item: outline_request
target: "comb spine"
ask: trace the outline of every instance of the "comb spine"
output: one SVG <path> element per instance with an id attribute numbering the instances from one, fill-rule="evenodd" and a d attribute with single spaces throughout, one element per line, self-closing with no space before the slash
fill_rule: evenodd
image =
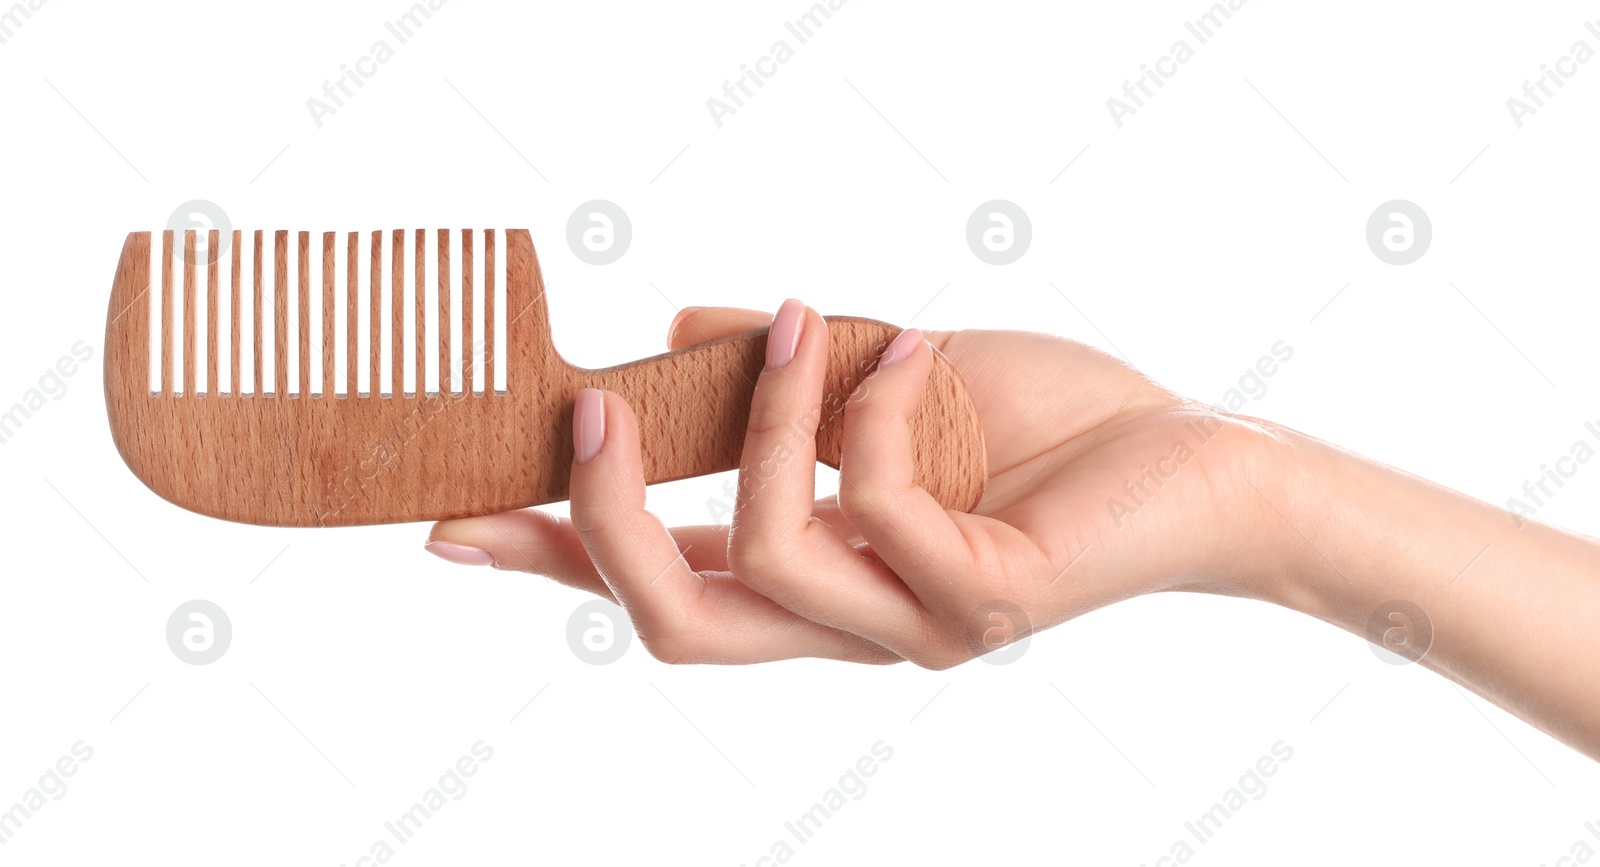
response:
<path id="1" fill-rule="evenodd" d="M 156 393 L 151 384 L 153 356 L 160 350 L 152 345 L 160 337 L 153 329 L 159 303 L 151 255 L 155 245 L 154 233 L 134 233 L 126 237 L 114 280 L 104 341 L 106 368 L 105 391 L 108 399 L 119 393 L 149 395 Z M 142 343 L 125 342 L 124 338 L 142 338 Z M 0 440 L 6 433 L 0 428 Z"/>
<path id="2" fill-rule="evenodd" d="M 506 282 L 504 287 L 505 355 L 502 361 L 507 393 L 513 394 L 525 387 L 541 388 L 542 384 L 528 381 L 535 371 L 560 369 L 564 363 L 551 342 L 548 311 L 544 296 L 545 286 L 529 231 L 519 229 L 503 231 L 499 253 L 504 260 Z"/>

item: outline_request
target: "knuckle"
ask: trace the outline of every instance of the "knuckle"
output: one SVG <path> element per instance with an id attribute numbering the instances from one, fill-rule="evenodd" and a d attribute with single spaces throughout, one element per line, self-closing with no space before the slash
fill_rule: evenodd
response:
<path id="1" fill-rule="evenodd" d="M 612 490 L 600 492 L 589 490 L 575 489 L 570 500 L 570 515 L 573 526 L 581 532 L 592 532 L 623 515 L 642 509 L 642 500 L 636 501 L 632 492 Z"/>
<path id="2" fill-rule="evenodd" d="M 730 539 L 728 558 L 730 570 L 740 579 L 756 576 L 768 570 L 773 560 L 772 546 L 768 543 L 752 539 L 744 534 L 733 534 Z"/>
<path id="3" fill-rule="evenodd" d="M 861 526 L 863 521 L 871 517 L 871 509 L 867 507 L 864 501 L 859 494 L 851 494 L 847 495 L 841 492 L 839 499 L 839 507 L 841 514 L 855 526 Z"/>
<path id="4" fill-rule="evenodd" d="M 788 564 L 793 562 L 794 556 L 791 548 L 748 533 L 736 533 L 731 534 L 728 555 L 729 569 L 737 580 L 754 590 L 765 595 L 777 587 Z"/>
<path id="5" fill-rule="evenodd" d="M 778 392 L 769 380 L 763 380 L 752 399 L 747 427 L 747 434 L 759 436 L 787 433 L 796 439 L 810 439 L 815 433 L 821 418 L 821 404 L 802 405 L 798 397 Z"/>
<path id="6" fill-rule="evenodd" d="M 669 629 L 654 631 L 648 635 L 641 632 L 639 636 L 641 643 L 653 658 L 667 665 L 683 665 L 707 662 L 709 649 L 700 637 L 689 632 Z"/>
<path id="7" fill-rule="evenodd" d="M 570 504 L 570 519 L 574 528 L 581 533 L 589 533 L 603 524 L 604 509 L 586 499 L 573 499 Z"/>
<path id="8" fill-rule="evenodd" d="M 748 434 L 765 435 L 782 429 L 789 420 L 787 408 L 781 400 L 775 399 L 775 395 L 760 393 L 760 391 L 751 403 L 748 425 Z"/>
<path id="9" fill-rule="evenodd" d="M 872 378 L 868 377 L 848 397 L 844 402 L 843 415 L 847 426 L 853 422 L 859 424 L 870 417 L 877 405 L 872 399 L 874 391 Z"/>
<path id="10" fill-rule="evenodd" d="M 874 483 L 847 478 L 840 488 L 838 499 L 841 512 L 853 522 L 865 519 L 875 519 L 891 498 L 887 491 Z"/>
<path id="11" fill-rule="evenodd" d="M 901 654 L 913 664 L 925 669 L 943 671 L 975 658 L 976 654 L 961 640 L 959 628 L 953 628 L 943 620 L 926 614 L 918 628 L 918 633 L 910 642 L 910 647 Z"/>
<path id="12" fill-rule="evenodd" d="M 974 658 L 970 652 L 945 642 L 939 642 L 917 648 L 909 652 L 905 658 L 918 667 L 934 671 L 945 671 Z"/>
<path id="13" fill-rule="evenodd" d="M 853 416 L 859 419 L 870 419 L 883 420 L 902 416 L 905 411 L 903 405 L 907 397 L 905 387 L 891 379 L 885 380 L 885 370 L 879 367 L 857 387 L 850 397 L 845 408 L 847 418 Z"/>

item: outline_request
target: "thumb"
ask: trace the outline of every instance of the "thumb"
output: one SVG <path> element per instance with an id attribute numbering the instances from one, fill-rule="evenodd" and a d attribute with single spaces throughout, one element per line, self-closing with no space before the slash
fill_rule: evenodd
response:
<path id="1" fill-rule="evenodd" d="M 677 314 L 669 327 L 668 340 L 669 350 L 675 350 L 769 326 L 773 318 L 773 313 L 736 308 L 716 307 L 686 307 Z"/>

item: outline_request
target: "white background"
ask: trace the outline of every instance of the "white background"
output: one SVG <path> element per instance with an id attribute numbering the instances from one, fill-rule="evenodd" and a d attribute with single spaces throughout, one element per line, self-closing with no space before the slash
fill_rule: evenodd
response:
<path id="1" fill-rule="evenodd" d="M 50 0 L 0 48 L 0 277 L 6 290 L 0 407 L 19 401 L 79 339 L 95 359 L 0 449 L 6 556 L 0 586 L 0 807 L 11 804 L 80 739 L 95 755 L 1 848 L 8 863 L 90 863 L 159 851 L 162 863 L 352 863 L 478 739 L 495 754 L 396 857 L 400 863 L 753 863 L 878 740 L 894 749 L 868 787 L 793 855 L 800 864 L 1037 859 L 1151 865 L 1181 838 L 1208 864 L 1395 862 L 1556 864 L 1600 817 L 1595 764 L 1425 669 L 1381 663 L 1366 642 L 1313 619 L 1251 601 L 1172 594 L 1122 603 L 1037 636 L 1019 662 L 934 672 L 804 661 L 732 669 L 665 667 L 634 645 L 619 663 L 591 667 L 567 649 L 565 624 L 583 595 L 533 576 L 450 566 L 423 553 L 425 525 L 302 531 L 237 526 L 183 512 L 149 493 L 122 465 L 107 433 L 100 372 L 107 291 L 125 232 L 162 229 L 179 202 L 213 200 L 243 229 L 529 227 L 542 257 L 557 345 L 570 361 L 596 367 L 658 353 L 675 305 L 723 303 L 770 310 L 792 295 L 821 310 L 921 326 L 1043 329 L 1117 352 L 1172 389 L 1215 402 L 1279 339 L 1295 352 L 1248 409 L 1501 505 L 1600 419 L 1594 389 L 1597 62 L 1587 64 L 1519 130 L 1504 103 L 1587 33 L 1596 4 L 1249 3 L 1119 130 L 1104 104 L 1205 12 L 1204 3 L 846 3 L 805 46 L 784 31 L 805 3 L 623 4 L 449 3 L 319 130 L 305 102 L 370 49 L 405 3 L 126 3 Z M 633 218 L 634 245 L 615 265 L 584 265 L 564 243 L 568 214 L 595 197 L 618 202 Z M 1015 201 L 1032 217 L 1034 246 L 1015 265 L 984 265 L 965 246 L 967 215 L 995 197 Z M 1433 247 L 1412 266 L 1382 264 L 1365 245 L 1368 214 L 1395 197 L 1418 202 L 1433 219 Z M 213 599 L 232 616 L 233 646 L 214 665 L 185 665 L 165 645 L 167 615 L 193 598 Z M 1280 739 L 1294 750 L 1268 787 L 1202 846 L 1183 830 Z M 785 37 L 796 55 L 719 129 L 705 101 Z M 1588 465 L 1538 515 L 1581 532 L 1600 533 L 1600 466 Z M 704 523 L 725 478 L 652 488 L 650 505 L 672 523 Z"/>

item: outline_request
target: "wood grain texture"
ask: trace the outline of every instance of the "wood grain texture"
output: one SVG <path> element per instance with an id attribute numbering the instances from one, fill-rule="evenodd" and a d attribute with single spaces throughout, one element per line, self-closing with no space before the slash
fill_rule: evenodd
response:
<path id="1" fill-rule="evenodd" d="M 392 233 L 391 248 L 391 325 L 392 345 L 391 370 L 392 385 L 391 394 L 398 397 L 405 394 L 404 374 L 405 344 L 404 321 L 405 253 L 404 230 L 396 230 Z"/>
<path id="2" fill-rule="evenodd" d="M 474 391 L 474 365 L 476 352 L 474 330 L 474 294 L 475 288 L 474 271 L 474 234 L 472 229 L 462 230 L 462 278 L 461 285 L 462 311 L 462 346 L 461 359 L 463 374 L 462 393 L 470 393 Z"/>
<path id="3" fill-rule="evenodd" d="M 485 297 L 484 376 L 483 391 L 485 395 L 495 394 L 496 370 L 496 297 L 496 272 L 497 266 L 496 231 L 491 229 L 485 232 Z"/>
<path id="4" fill-rule="evenodd" d="M 453 311 L 450 279 L 451 271 L 450 230 L 441 229 L 437 231 L 438 339 L 438 393 L 445 395 L 451 394 L 453 389 L 451 370 L 451 350 Z"/>
<path id="5" fill-rule="evenodd" d="M 426 313 L 426 232 L 420 229 L 415 231 L 414 252 L 414 281 L 415 377 L 414 398 L 426 393 L 426 378 L 425 374 L 427 329 L 425 321 Z"/>
<path id="6" fill-rule="evenodd" d="M 186 509 L 233 521 L 276 526 L 333 526 L 436 520 L 480 515 L 565 500 L 572 457 L 572 400 L 583 387 L 606 388 L 623 396 L 639 415 L 646 481 L 655 483 L 738 468 L 755 382 L 764 366 L 766 328 L 607 369 L 575 368 L 560 357 L 553 344 L 538 261 L 526 230 L 504 232 L 495 252 L 506 259 L 506 393 L 453 393 L 444 377 L 439 390 L 409 398 L 348 395 L 338 400 L 294 400 L 283 394 L 230 395 L 203 400 L 150 391 L 149 305 L 129 305 L 151 278 L 151 234 L 129 235 L 118 267 L 109 309 L 131 313 L 108 319 L 105 360 L 107 405 L 114 441 L 131 470 L 157 494 Z M 921 406 L 912 420 L 916 481 L 946 507 L 967 512 L 980 502 L 986 480 L 986 453 L 981 427 L 966 387 L 946 360 L 938 356 Z M 830 348 L 817 449 L 820 462 L 838 467 L 844 405 L 899 329 L 876 321 L 829 316 Z M 274 337 L 281 358 L 286 334 Z"/>
<path id="7" fill-rule="evenodd" d="M 347 243 L 346 292 L 347 332 L 346 396 L 355 396 L 358 391 L 358 374 L 360 370 L 359 347 L 359 299 L 358 295 L 359 267 L 359 233 L 352 232 L 348 234 Z"/>
<path id="8" fill-rule="evenodd" d="M 230 308 L 231 330 L 231 343 L 230 370 L 231 384 L 230 393 L 236 395 L 241 391 L 241 313 L 242 271 L 242 232 L 236 229 L 231 236 L 231 299 Z"/>
<path id="9" fill-rule="evenodd" d="M 382 302 L 382 273 L 383 269 L 382 248 L 382 231 L 371 232 L 370 254 L 369 319 L 369 391 L 370 396 L 381 396 L 382 344 L 381 336 L 383 319 Z"/>
<path id="10" fill-rule="evenodd" d="M 174 231 L 169 229 L 162 234 L 162 256 L 159 265 L 162 272 L 162 306 L 160 311 L 161 319 L 161 393 L 171 396 L 174 390 L 175 355 L 173 329 L 175 304 L 173 274 L 173 245 Z"/>
<path id="11" fill-rule="evenodd" d="M 183 376 L 182 392 L 188 396 L 196 393 L 196 316 L 197 302 L 196 281 L 196 234 L 194 230 L 186 230 L 184 234 L 183 261 L 183 330 L 182 334 Z"/>
<path id="12" fill-rule="evenodd" d="M 206 391 L 213 394 L 223 391 L 218 378 L 219 344 L 219 230 L 210 230 L 208 234 L 207 247 L 208 268 L 207 299 L 207 347 L 206 358 L 207 380 Z"/>
<path id="13" fill-rule="evenodd" d="M 310 232 L 298 232 L 298 263 L 297 338 L 298 345 L 297 380 L 296 395 L 302 399 L 311 399 L 311 348 L 310 259 Z"/>
<path id="14" fill-rule="evenodd" d="M 336 333 L 335 306 L 336 273 L 335 250 L 336 233 L 324 232 L 322 239 L 322 345 L 321 349 L 322 369 L 321 399 L 329 399 L 335 396 L 335 339 Z"/>
<path id="15" fill-rule="evenodd" d="M 264 267 L 263 263 L 264 247 L 264 232 L 258 229 L 254 234 L 253 278 L 253 348 L 252 354 L 253 378 L 253 395 L 262 395 L 264 388 L 264 350 L 263 346 L 264 332 L 263 322 L 264 288 Z"/>
<path id="16" fill-rule="evenodd" d="M 274 387 L 272 393 L 279 397 L 288 397 L 289 342 L 288 315 L 288 231 L 279 230 L 274 235 L 274 326 L 273 337 Z M 258 343 L 259 350 L 265 348 Z"/>

